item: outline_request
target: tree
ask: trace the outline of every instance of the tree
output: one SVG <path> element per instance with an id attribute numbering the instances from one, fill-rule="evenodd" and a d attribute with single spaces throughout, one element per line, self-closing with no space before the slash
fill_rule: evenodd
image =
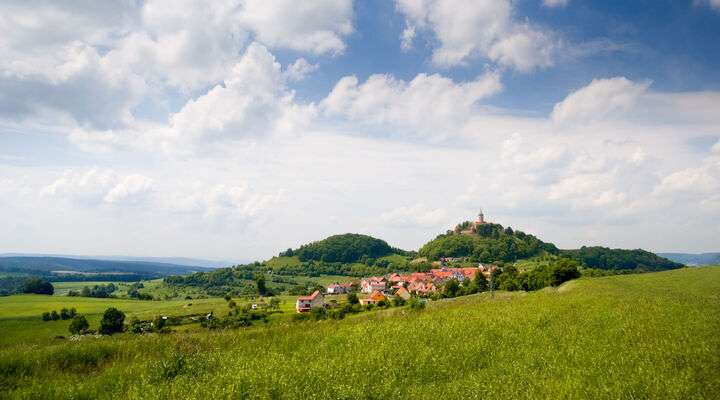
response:
<path id="1" fill-rule="evenodd" d="M 347 299 L 348 303 L 352 305 L 353 304 L 357 304 L 359 303 L 359 299 L 356 293 L 350 293 L 349 295 L 348 293 Z"/>
<path id="2" fill-rule="evenodd" d="M 104 312 L 103 317 L 100 323 L 100 333 L 110 335 L 118 332 L 122 332 L 124 328 L 124 324 L 125 314 L 121 311 L 113 307 L 110 307 Z"/>
<path id="3" fill-rule="evenodd" d="M 224 297 L 225 301 L 229 301 L 228 302 L 231 300 L 231 296 L 228 292 L 228 294 L 225 294 Z"/>
<path id="4" fill-rule="evenodd" d="M 71 322 L 69 326 L 69 330 L 71 334 L 82 334 L 86 332 L 89 328 L 89 324 L 85 316 L 81 315 L 77 315 L 73 317 Z"/>
<path id="5" fill-rule="evenodd" d="M 260 275 L 256 280 L 257 290 L 259 294 L 259 295 L 263 296 L 267 294 L 267 290 L 266 283 L 264 276 Z"/>
<path id="6" fill-rule="evenodd" d="M 456 297 L 461 288 L 459 282 L 455 279 L 450 279 L 450 280 L 446 282 L 443 288 L 444 290 L 444 294 L 448 297 Z"/>
<path id="7" fill-rule="evenodd" d="M 42 315 L 42 320 L 45 321 L 50 321 L 51 319 L 51 313 L 49 312 L 43 312 Z"/>
<path id="8" fill-rule="evenodd" d="M 488 284 L 488 282 L 484 275 L 479 271 L 477 271 L 474 278 L 475 285 L 477 289 L 478 292 L 483 292 L 488 290 L 489 289 Z"/>
<path id="9" fill-rule="evenodd" d="M 275 298 L 271 298 L 269 302 L 269 308 L 275 310 L 279 310 L 281 301 L 280 300 L 280 299 L 273 297 Z"/>
<path id="10" fill-rule="evenodd" d="M 62 308 L 60 312 L 60 316 L 62 320 L 64 320 L 71 319 L 72 317 L 70 314 L 70 310 L 69 310 L 66 308 Z"/>
<path id="11" fill-rule="evenodd" d="M 34 277 L 26 279 L 23 286 L 23 293 L 43 294 L 48 295 L 54 295 L 54 288 L 52 284 L 48 281 L 41 278 Z"/>
<path id="12" fill-rule="evenodd" d="M 50 314 L 52 320 L 55 321 L 59 319 L 60 319 L 60 315 L 56 312 L 58 311 L 53 310 Z"/>

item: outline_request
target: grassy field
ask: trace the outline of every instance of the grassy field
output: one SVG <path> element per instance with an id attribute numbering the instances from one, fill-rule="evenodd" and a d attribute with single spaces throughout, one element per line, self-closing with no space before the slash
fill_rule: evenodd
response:
<path id="1" fill-rule="evenodd" d="M 720 396 L 720 267 L 704 267 L 648 274 L 578 279 L 558 288 L 529 293 L 497 293 L 494 297 L 484 294 L 432 302 L 423 311 L 400 308 L 361 314 L 347 320 L 296 323 L 288 321 L 240 330 L 140 336 L 122 335 L 36 345 L 3 346 L 0 352 L 0 397 L 17 398 L 297 398 L 378 398 L 460 399 L 475 398 L 622 398 L 707 399 Z M 33 301 L 33 311 L 0 303 L 0 316 L 7 319 L 40 311 Z"/>

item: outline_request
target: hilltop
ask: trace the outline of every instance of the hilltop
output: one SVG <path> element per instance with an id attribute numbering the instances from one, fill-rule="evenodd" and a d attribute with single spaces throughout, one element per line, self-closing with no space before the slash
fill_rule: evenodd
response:
<path id="1" fill-rule="evenodd" d="M 281 253 L 280 256 L 297 256 L 300 261 L 340 262 L 345 263 L 365 262 L 371 259 L 375 259 L 393 254 L 399 254 L 404 255 L 408 253 L 402 250 L 393 248 L 385 241 L 367 235 L 348 233 L 345 234 L 334 235 L 322 240 L 303 245 L 296 250 L 289 249 L 285 252 Z"/>
<path id="2" fill-rule="evenodd" d="M 478 262 L 494 262 L 501 261 L 508 262 L 540 255 L 544 253 L 558 254 L 559 250 L 554 244 L 544 242 L 536 237 L 518 230 L 514 230 L 509 227 L 505 228 L 501 225 L 492 223 L 473 224 L 467 221 L 456 226 L 455 230 L 439 235 L 434 239 L 424 245 L 418 252 L 420 256 L 426 257 L 432 261 L 442 257 L 466 257 Z"/>

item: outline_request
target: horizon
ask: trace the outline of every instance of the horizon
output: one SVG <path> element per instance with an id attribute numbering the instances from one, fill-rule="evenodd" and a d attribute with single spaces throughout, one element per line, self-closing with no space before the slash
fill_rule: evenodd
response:
<path id="1" fill-rule="evenodd" d="M 576 0 L 418 1 L 368 2 L 325 0 L 312 3 L 221 1 L 211 3 L 155 1 L 113 3 L 27 2 L 12 0 L 0 5 L 0 182 L 0 253 L 67 254 L 85 257 L 189 258 L 205 261 L 263 261 L 286 249 L 347 232 L 367 234 L 411 251 L 484 209 L 487 221 L 521 230 L 564 249 L 592 246 L 694 254 L 720 252 L 720 51 L 720 2 L 707 0 L 627 2 Z"/>

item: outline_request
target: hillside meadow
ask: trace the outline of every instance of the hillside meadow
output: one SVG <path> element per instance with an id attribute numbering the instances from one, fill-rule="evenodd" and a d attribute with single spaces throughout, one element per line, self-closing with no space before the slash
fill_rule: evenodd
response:
<path id="1" fill-rule="evenodd" d="M 222 398 L 369 398 L 465 399 L 470 398 L 625 398 L 707 399 L 720 397 L 720 267 L 705 267 L 644 274 L 578 279 L 557 288 L 528 293 L 488 293 L 432 302 L 421 312 L 398 308 L 362 314 L 342 321 L 286 322 L 237 330 L 137 336 L 127 334 L 74 341 L 63 340 L 36 345 L 3 346 L 0 352 L 0 396 L 8 398 Z M 0 303 L 3 321 L 22 309 L 6 309 L 7 303 Z"/>

